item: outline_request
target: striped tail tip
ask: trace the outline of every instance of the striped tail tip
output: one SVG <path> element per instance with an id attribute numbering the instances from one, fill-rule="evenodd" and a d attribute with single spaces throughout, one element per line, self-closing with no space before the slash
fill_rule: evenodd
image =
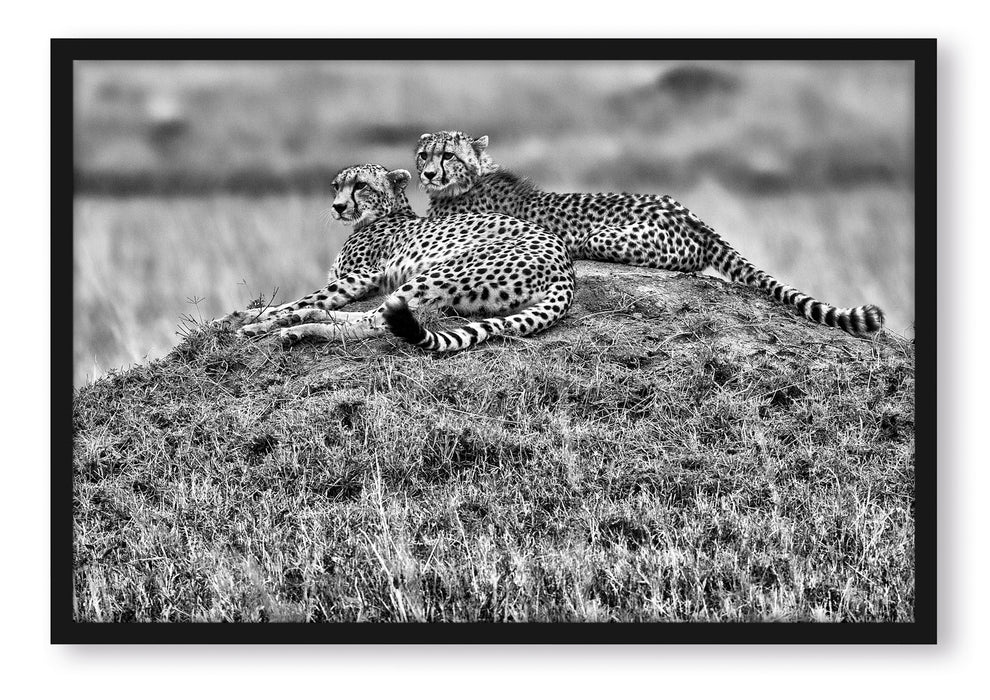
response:
<path id="1" fill-rule="evenodd" d="M 865 334 L 874 333 L 878 331 L 883 327 L 885 318 L 882 310 L 878 307 L 874 305 L 864 305 L 853 310 L 850 316 L 853 323 L 854 332 L 858 334 Z"/>
<path id="2" fill-rule="evenodd" d="M 400 299 L 388 299 L 383 312 L 383 316 L 388 329 L 396 336 L 414 345 L 421 345 L 427 338 L 426 331 L 412 313 L 404 300 Z"/>
<path id="3" fill-rule="evenodd" d="M 825 324 L 835 326 L 852 335 L 863 336 L 875 333 L 882 328 L 884 321 L 884 315 L 881 309 L 873 305 L 866 305 L 838 311 L 834 316 L 834 321 L 830 320 L 830 314 L 826 316 Z"/>

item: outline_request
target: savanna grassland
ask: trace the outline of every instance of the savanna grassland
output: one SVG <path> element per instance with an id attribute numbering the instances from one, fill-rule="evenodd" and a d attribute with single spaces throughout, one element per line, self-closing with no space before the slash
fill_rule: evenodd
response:
<path id="1" fill-rule="evenodd" d="M 282 349 L 275 339 L 246 340 L 225 329 L 196 328 L 164 359 L 104 378 L 78 392 L 74 404 L 75 460 L 74 616 L 87 621 L 909 621 L 914 615 L 914 364 L 912 343 L 890 337 L 868 342 L 808 324 L 750 290 L 741 291 L 715 279 L 581 263 L 581 284 L 573 310 L 558 326 L 534 338 L 491 342 L 451 356 L 430 356 L 390 338 Z"/>
<path id="2" fill-rule="evenodd" d="M 83 621 L 683 621 L 912 621 L 914 614 L 913 100 L 910 64 L 799 63 L 663 64 L 564 64 L 78 64 L 73 261 L 74 616 Z M 201 324 L 262 296 L 288 300 L 318 288 L 348 231 L 327 221 L 326 184 L 339 167 L 363 161 L 411 169 L 416 136 L 442 127 L 489 134 L 495 160 L 553 190 L 668 192 L 701 216 L 749 259 L 783 280 L 837 306 L 874 302 L 886 310 L 890 332 L 867 341 L 813 325 L 753 291 L 712 278 L 580 262 L 576 304 L 558 327 L 534 338 L 496 341 L 450 356 L 429 355 L 389 338 L 283 349 L 274 338 L 246 339 Z M 425 211 L 423 194 L 409 191 L 415 209 Z"/>
<path id="3" fill-rule="evenodd" d="M 73 238 L 74 381 L 77 387 L 110 369 L 161 356 L 177 341 L 175 332 L 182 313 L 215 317 L 277 287 L 283 300 L 315 290 L 348 231 L 326 223 L 326 186 L 338 168 L 360 161 L 412 168 L 412 146 L 421 132 L 448 127 L 489 134 L 495 159 L 548 188 L 562 190 L 665 192 L 674 195 L 765 270 L 815 296 L 841 306 L 872 302 L 886 309 L 890 330 L 913 337 L 913 98 L 911 64 L 858 63 L 610 64 L 525 63 L 409 64 L 189 64 L 82 63 L 78 66 L 75 159 L 77 192 Z M 413 206 L 424 212 L 426 198 L 411 188 Z"/>

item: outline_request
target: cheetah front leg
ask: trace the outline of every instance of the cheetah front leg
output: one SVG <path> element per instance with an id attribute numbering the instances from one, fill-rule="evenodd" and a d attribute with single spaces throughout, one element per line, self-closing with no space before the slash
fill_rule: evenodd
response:
<path id="1" fill-rule="evenodd" d="M 346 315 L 350 317 L 360 317 L 352 320 L 342 322 L 334 321 L 323 323 L 305 323 L 282 329 L 280 335 L 283 345 L 288 346 L 305 340 L 326 342 L 336 340 L 355 339 L 379 336 L 386 332 L 386 327 L 380 310 Z"/>
<path id="2" fill-rule="evenodd" d="M 375 309 L 361 313 L 331 312 L 333 317 L 330 323 L 308 323 L 283 329 L 279 334 L 285 347 L 306 340 L 326 342 L 338 340 L 356 339 L 380 336 L 389 332 L 385 319 L 386 302 Z M 410 311 L 433 309 L 443 306 L 449 299 L 449 295 L 431 278 L 424 274 L 406 283 L 388 298 L 402 301 Z M 430 283 L 436 285 L 431 289 L 416 289 L 421 285 L 429 287 Z"/>
<path id="3" fill-rule="evenodd" d="M 326 310 L 314 307 L 304 309 L 288 314 L 287 318 L 289 325 L 293 326 L 305 323 L 335 323 L 340 324 L 357 322 L 362 320 L 366 317 L 368 312 L 349 312 Z"/>
<path id="4" fill-rule="evenodd" d="M 294 312 L 289 309 L 283 311 L 275 317 L 270 317 L 266 319 L 276 325 L 296 325 L 302 323 L 333 322 L 344 323 L 356 321 L 364 316 L 364 312 L 346 312 L 326 310 L 315 307 L 309 307 Z M 214 325 L 236 328 L 253 325 L 262 325 L 262 309 L 249 309 L 245 311 L 235 311 L 219 319 L 212 321 Z"/>
<path id="5" fill-rule="evenodd" d="M 383 316 L 387 304 L 383 304 L 376 309 L 359 313 L 329 312 L 330 323 L 306 323 L 282 329 L 280 335 L 283 345 L 287 347 L 291 345 L 305 340 L 326 342 L 338 340 L 356 339 L 380 336 L 387 333 L 387 325 Z M 446 299 L 446 295 L 438 294 L 436 290 L 432 292 L 414 291 L 414 284 L 408 283 L 392 296 L 402 300 L 410 310 L 437 308 Z M 430 281 L 424 276 L 416 280 L 425 284 Z M 318 318 L 314 314 L 306 314 L 306 318 Z"/>
<path id="6" fill-rule="evenodd" d="M 381 269 L 367 270 L 353 271 L 331 282 L 324 288 L 290 303 L 270 309 L 259 317 L 257 322 L 244 326 L 240 332 L 249 337 L 265 333 L 275 328 L 289 326 L 305 320 L 298 312 L 305 311 L 307 316 L 317 311 L 324 312 L 327 316 L 316 316 L 330 320 L 354 321 L 362 314 L 356 314 L 352 319 L 344 312 L 333 312 L 348 303 L 376 293 L 385 275 Z M 341 314 L 346 318 L 334 319 L 329 315 L 334 313 Z"/>

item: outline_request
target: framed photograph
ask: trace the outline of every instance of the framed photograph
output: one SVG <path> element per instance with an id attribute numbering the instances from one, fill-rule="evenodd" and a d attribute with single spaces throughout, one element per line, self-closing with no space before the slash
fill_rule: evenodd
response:
<path id="1" fill-rule="evenodd" d="M 935 643 L 934 297 L 915 297 L 915 256 L 933 257 L 935 207 L 935 40 L 52 40 L 52 279 L 72 278 L 72 353 L 54 341 L 52 487 L 52 642 L 68 643 Z M 65 317 L 53 288 L 53 320 Z"/>

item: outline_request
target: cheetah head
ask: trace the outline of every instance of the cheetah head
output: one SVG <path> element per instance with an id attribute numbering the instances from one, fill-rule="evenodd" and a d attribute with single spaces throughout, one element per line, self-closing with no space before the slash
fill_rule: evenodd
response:
<path id="1" fill-rule="evenodd" d="M 408 207 L 408 202 L 404 190 L 411 177 L 408 171 L 401 169 L 389 171 L 381 165 L 373 164 L 346 167 L 336 175 L 331 186 L 333 197 L 331 217 L 352 225 L 357 229 L 367 225 L 378 219 Z"/>
<path id="2" fill-rule="evenodd" d="M 432 197 L 437 198 L 455 197 L 469 190 L 481 176 L 498 169 L 486 151 L 489 137 L 485 136 L 475 139 L 462 132 L 454 131 L 439 131 L 423 134 L 419 139 L 416 150 L 416 163 L 421 187 Z"/>

